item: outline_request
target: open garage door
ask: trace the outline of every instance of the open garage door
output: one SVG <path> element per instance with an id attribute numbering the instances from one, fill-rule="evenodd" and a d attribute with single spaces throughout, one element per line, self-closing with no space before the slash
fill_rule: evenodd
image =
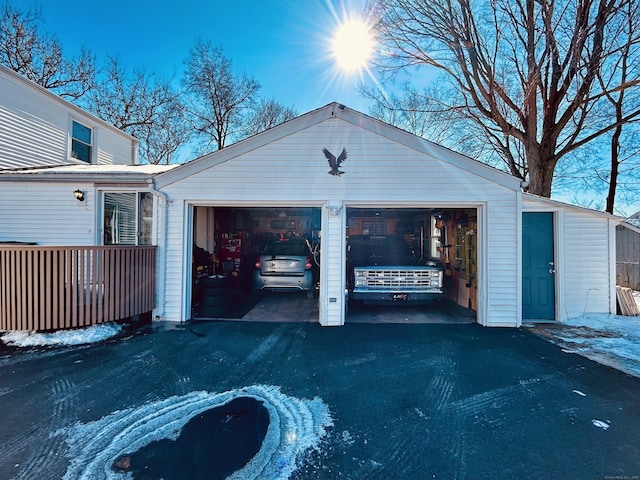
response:
<path id="1" fill-rule="evenodd" d="M 321 227 L 321 209 L 313 207 L 261 207 L 251 208 L 195 206 L 193 217 L 193 236 L 191 313 L 194 319 L 265 319 L 279 320 L 272 312 L 280 306 L 285 314 L 282 319 L 295 315 L 305 321 L 318 321 L 317 294 L 319 275 L 319 246 Z M 261 311 L 249 315 L 259 305 Z"/>
<path id="2" fill-rule="evenodd" d="M 477 299 L 477 210 L 470 208 L 347 208 L 347 255 L 346 282 L 349 296 L 347 322 L 371 321 L 468 323 L 476 321 Z"/>

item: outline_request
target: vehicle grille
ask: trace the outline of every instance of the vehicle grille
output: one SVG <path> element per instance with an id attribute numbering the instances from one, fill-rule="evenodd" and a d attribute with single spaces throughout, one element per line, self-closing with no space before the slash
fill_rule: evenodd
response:
<path id="1" fill-rule="evenodd" d="M 398 270 L 369 270 L 365 272 L 365 284 L 367 287 L 404 288 L 439 287 L 441 282 L 439 271 L 419 270 L 414 271 Z"/>

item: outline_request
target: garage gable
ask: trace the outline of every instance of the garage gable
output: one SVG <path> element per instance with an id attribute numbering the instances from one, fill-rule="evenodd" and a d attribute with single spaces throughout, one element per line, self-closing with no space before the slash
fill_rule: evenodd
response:
<path id="1" fill-rule="evenodd" d="M 443 187 L 450 191 L 454 189 L 465 195 L 501 186 L 511 191 L 518 191 L 521 183 L 515 177 L 338 104 L 333 103 L 257 135 L 183 165 L 156 178 L 158 188 L 168 187 L 178 183 L 189 183 L 191 192 L 201 198 L 216 195 L 212 188 L 216 187 L 225 199 L 229 199 L 229 188 L 238 193 L 238 185 L 251 191 L 253 200 L 272 198 L 276 188 L 291 198 L 299 198 L 324 200 L 334 197 L 348 200 L 349 195 L 380 197 L 380 194 L 406 194 L 415 200 L 416 190 L 433 199 Z M 344 148 L 347 156 L 337 171 L 331 171 L 327 155 L 339 157 Z M 199 185 L 207 191 L 197 192 Z"/>

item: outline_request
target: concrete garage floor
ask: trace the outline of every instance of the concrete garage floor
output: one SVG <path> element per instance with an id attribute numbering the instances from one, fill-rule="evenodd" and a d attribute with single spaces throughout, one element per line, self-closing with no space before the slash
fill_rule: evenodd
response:
<path id="1" fill-rule="evenodd" d="M 491 329 L 472 324 L 369 324 L 353 322 L 338 328 L 324 328 L 313 322 L 234 322 L 158 325 L 127 331 L 118 337 L 91 346 L 18 349 L 0 346 L 0 473 L 0 479 L 62 479 L 81 449 L 110 435 L 120 439 L 129 428 L 125 423 L 115 428 L 110 419 L 119 412 L 143 412 L 134 418 L 143 425 L 156 417 L 143 415 L 147 406 L 203 391 L 220 393 L 262 385 L 277 386 L 284 395 L 299 399 L 319 399 L 328 407 L 332 421 L 321 443 L 298 460 L 289 478 L 297 480 L 370 479 L 592 479 L 637 478 L 640 474 L 640 380 L 576 355 L 567 354 L 557 346 L 529 332 L 516 329 Z M 178 472 L 162 474 L 164 478 L 225 478 L 214 470 L 205 476 L 192 475 L 189 463 L 222 450 L 221 439 L 172 448 L 178 455 Z M 81 444 L 66 441 L 70 432 L 101 423 L 103 435 L 86 436 Z M 241 411 L 226 417 L 223 428 L 241 415 Z M 108 471 L 115 459 L 106 457 L 102 472 Z M 286 445 L 298 439 L 285 435 Z M 108 478 L 102 475 L 66 478 Z M 285 476 L 254 476 L 271 480 Z"/>
<path id="2" fill-rule="evenodd" d="M 350 302 L 346 323 L 433 323 L 454 324 L 476 323 L 475 311 L 464 308 L 451 301 L 444 300 L 427 305 L 412 306 L 406 305 L 367 305 L 357 302 Z M 318 322 L 319 315 L 318 298 L 308 299 L 304 293 L 294 292 L 264 292 L 254 307 L 241 317 L 233 320 L 265 322 Z M 237 301 L 246 302 L 248 298 L 239 297 Z"/>

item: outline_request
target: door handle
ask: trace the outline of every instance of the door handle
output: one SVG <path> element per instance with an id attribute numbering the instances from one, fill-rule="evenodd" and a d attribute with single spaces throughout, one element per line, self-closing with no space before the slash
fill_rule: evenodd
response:
<path id="1" fill-rule="evenodd" d="M 556 273 L 556 270 L 554 269 L 549 269 L 549 273 L 554 274 Z"/>

